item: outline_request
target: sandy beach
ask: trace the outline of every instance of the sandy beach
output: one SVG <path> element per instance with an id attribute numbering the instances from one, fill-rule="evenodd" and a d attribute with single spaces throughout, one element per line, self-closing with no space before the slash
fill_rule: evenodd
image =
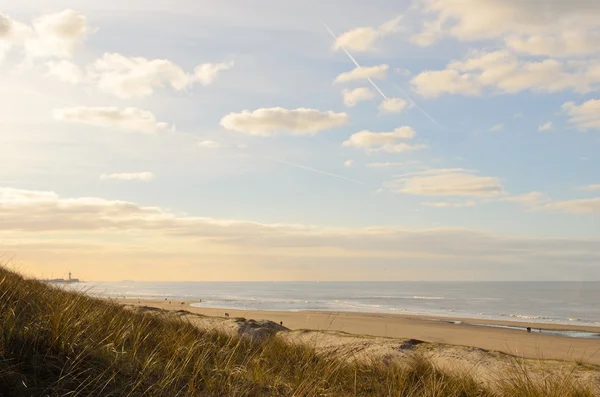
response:
<path id="1" fill-rule="evenodd" d="M 184 310 L 197 314 L 214 317 L 224 317 L 227 312 L 230 318 L 242 317 L 247 319 L 266 320 L 282 324 L 290 330 L 311 330 L 329 334 L 333 332 L 381 338 L 407 338 L 444 345 L 451 345 L 483 349 L 487 351 L 507 353 L 523 358 L 564 360 L 600 365 L 600 339 L 588 339 L 540 334 L 536 332 L 539 327 L 545 330 L 565 330 L 595 332 L 600 332 L 600 327 L 573 326 L 565 325 L 457 318 L 436 318 L 424 316 L 341 312 L 326 312 L 250 311 L 196 307 L 190 306 L 194 301 L 165 301 L 146 299 L 116 299 L 117 302 L 126 305 L 152 307 L 171 311 Z M 530 326 L 534 329 L 531 333 L 521 330 L 478 326 L 474 324 L 526 327 Z"/>

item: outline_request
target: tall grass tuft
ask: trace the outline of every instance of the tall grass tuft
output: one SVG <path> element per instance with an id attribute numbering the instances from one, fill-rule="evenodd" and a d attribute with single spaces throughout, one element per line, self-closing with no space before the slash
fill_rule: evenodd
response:
<path id="1" fill-rule="evenodd" d="M 457 397 L 480 396 L 592 396 L 592 390 L 576 384 L 567 376 L 544 379 L 541 383 L 528 378 L 526 368 L 516 367 L 515 373 L 491 386 L 483 384 L 470 376 L 443 371 L 418 354 L 405 363 L 368 362 L 349 360 L 334 354 L 320 354 L 309 346 L 287 343 L 275 336 L 260 342 L 220 332 L 199 329 L 186 320 L 164 315 L 126 310 L 114 303 L 63 290 L 0 268 L 0 396 L 169 396 L 453 396 Z"/>

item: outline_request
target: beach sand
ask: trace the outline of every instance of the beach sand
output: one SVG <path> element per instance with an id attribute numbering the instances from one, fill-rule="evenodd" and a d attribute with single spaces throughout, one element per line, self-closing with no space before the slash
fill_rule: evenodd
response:
<path id="1" fill-rule="evenodd" d="M 507 353 L 522 358 L 563 360 L 600 365 L 600 339 L 587 339 L 548 335 L 536 333 L 537 328 L 560 330 L 573 330 L 599 332 L 600 327 L 575 326 L 504 321 L 457 318 L 440 318 L 391 314 L 358 313 L 346 312 L 322 312 L 252 311 L 195 307 L 190 305 L 193 301 L 165 301 L 145 299 L 116 299 L 118 303 L 135 306 L 147 306 L 171 311 L 184 310 L 197 314 L 214 317 L 224 317 L 227 312 L 230 319 L 239 317 L 257 320 L 269 320 L 278 324 L 282 322 L 284 326 L 290 330 L 308 330 L 319 331 L 321 341 L 334 334 L 338 336 L 345 333 L 363 337 L 413 339 L 437 344 L 461 346 L 482 349 L 486 351 Z M 518 330 L 477 326 L 472 324 L 487 324 L 525 327 L 530 326 L 534 329 L 529 333 L 523 330 Z M 296 332 L 306 340 L 311 334 Z M 461 320 L 460 324 L 450 323 Z"/>
<path id="2" fill-rule="evenodd" d="M 564 377 L 592 386 L 595 393 L 600 394 L 600 339 L 582 339 L 536 333 L 535 328 L 597 332 L 599 328 L 593 327 L 529 324 L 521 322 L 463 319 L 440 319 L 431 317 L 387 314 L 337 312 L 318 312 L 254 311 L 206 308 L 190 306 L 194 301 L 166 301 L 146 299 L 113 299 L 128 309 L 160 315 L 179 317 L 202 329 L 223 331 L 232 335 L 260 340 L 274 335 L 290 343 L 298 343 L 312 346 L 319 353 L 349 360 L 407 363 L 415 354 L 424 356 L 439 368 L 453 372 L 469 373 L 480 382 L 493 386 L 498 379 L 516 379 L 526 372 L 528 377 L 541 383 L 550 376 L 556 379 Z M 530 325 L 535 329 L 531 333 L 521 330 L 485 327 L 473 324 L 487 324 L 526 327 Z M 450 321 L 462 321 L 456 325 Z"/>

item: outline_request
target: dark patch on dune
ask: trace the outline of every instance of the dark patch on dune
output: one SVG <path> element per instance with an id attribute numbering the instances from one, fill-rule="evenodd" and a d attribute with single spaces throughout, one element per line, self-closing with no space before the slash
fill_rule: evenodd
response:
<path id="1" fill-rule="evenodd" d="M 418 345 L 425 343 L 424 341 L 413 339 L 409 339 L 404 341 L 396 348 L 399 350 L 411 350 Z"/>
<path id="2" fill-rule="evenodd" d="M 148 306 L 136 306 L 136 308 L 138 311 L 147 312 L 161 312 L 165 310 L 163 310 L 159 308 Z"/>
<path id="3" fill-rule="evenodd" d="M 235 319 L 234 321 L 239 325 L 238 334 L 239 336 L 249 338 L 253 341 L 263 341 L 273 336 L 281 331 L 288 331 L 289 329 L 281 325 L 271 321 L 263 320 L 256 321 L 256 320 Z"/>

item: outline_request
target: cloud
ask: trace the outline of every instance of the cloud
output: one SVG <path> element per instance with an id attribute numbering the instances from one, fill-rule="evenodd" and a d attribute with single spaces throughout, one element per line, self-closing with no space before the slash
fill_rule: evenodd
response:
<path id="1" fill-rule="evenodd" d="M 73 84 L 79 84 L 84 80 L 84 76 L 83 72 L 80 67 L 71 62 L 64 60 L 59 61 L 50 61 L 46 63 L 48 70 L 48 75 L 53 76 L 64 82 L 67 82 Z"/>
<path id="2" fill-rule="evenodd" d="M 3 63 L 7 54 L 11 49 L 13 45 L 11 38 L 13 31 L 13 27 L 14 23 L 11 18 L 4 14 L 0 13 L 0 66 Z"/>
<path id="3" fill-rule="evenodd" d="M 198 257 L 207 256 L 210 262 L 218 260 L 228 264 L 259 254 L 257 262 L 279 264 L 283 269 L 294 263 L 300 266 L 318 262 L 320 268 L 332 266 L 332 260 L 357 277 L 361 275 L 347 266 L 349 262 L 358 258 L 359 268 L 364 269 L 364 263 L 370 263 L 369 274 L 378 271 L 373 280 L 390 274 L 390 265 L 401 261 L 415 264 L 411 271 L 427 267 L 419 276 L 429 274 L 433 265 L 438 273 L 446 269 L 457 278 L 458 263 L 467 271 L 491 267 L 497 269 L 499 275 L 506 278 L 506 268 L 517 267 L 520 278 L 525 270 L 531 272 L 532 277 L 551 263 L 553 268 L 562 266 L 561 278 L 587 266 L 593 268 L 600 258 L 599 239 L 551 238 L 524 238 L 459 228 L 441 228 L 413 229 L 390 227 L 338 228 L 292 224 L 273 224 L 178 215 L 158 207 L 142 206 L 137 203 L 93 197 L 62 197 L 53 192 L 26 190 L 0 187 L 0 218 L 2 222 L 2 231 L 10 241 L 19 241 L 8 252 L 17 253 L 20 259 L 28 255 L 35 245 L 42 253 L 36 262 L 42 260 L 44 270 L 51 262 L 49 256 L 60 258 L 60 266 L 64 266 L 65 260 L 76 261 L 81 258 L 73 257 L 74 249 L 86 244 L 90 258 L 97 258 L 104 263 L 109 255 L 125 257 L 127 261 L 147 261 L 149 256 L 160 255 L 159 261 L 164 264 L 164 257 L 182 259 L 174 253 L 187 253 L 190 260 L 180 264 L 189 269 L 198 264 Z M 258 269 L 255 264 L 242 262 L 252 273 Z M 237 256 L 222 257 L 222 252 L 236 252 Z M 41 232 L 45 237 L 41 245 L 39 237 Z M 7 252 L 5 238 L 2 252 Z M 77 236 L 71 241 L 67 240 L 68 236 Z M 158 245 L 161 251 L 152 251 Z M 223 277 L 221 271 L 214 277 Z M 200 265 L 200 273 L 206 269 Z"/>
<path id="4" fill-rule="evenodd" d="M 203 85 L 210 85 L 216 78 L 219 72 L 222 71 L 231 69 L 234 65 L 234 62 L 229 62 L 225 63 L 221 63 L 215 64 L 208 63 L 197 66 L 194 71 L 194 75 L 195 79 Z"/>
<path id="5" fill-rule="evenodd" d="M 497 201 L 516 203 L 521 205 L 533 207 L 545 202 L 549 201 L 548 197 L 544 194 L 540 192 L 531 192 L 526 194 L 516 195 L 510 195 L 506 197 L 502 197 L 497 199 Z"/>
<path id="6" fill-rule="evenodd" d="M 354 160 L 348 160 L 344 162 L 344 166 L 348 167 L 352 167 L 354 163 Z"/>
<path id="7" fill-rule="evenodd" d="M 572 31 L 568 31 L 555 35 L 533 35 L 526 37 L 513 36 L 506 38 L 505 42 L 508 48 L 520 53 L 537 56 L 562 57 L 580 56 L 600 52 L 600 32 Z"/>
<path id="8" fill-rule="evenodd" d="M 545 34 L 553 34 L 577 30 L 586 30 L 600 27 L 600 6 L 597 2 L 586 0 L 558 1 L 548 2 L 513 0 L 500 1 L 496 0 L 425 0 L 425 12 L 436 15 L 434 21 L 445 27 L 446 33 L 460 40 L 467 41 L 500 38 L 513 35 L 522 36 Z"/>
<path id="9" fill-rule="evenodd" d="M 385 162 L 367 163 L 366 166 L 370 168 L 389 168 L 393 167 L 410 168 L 421 168 L 423 167 L 421 163 L 422 162 L 411 160 L 413 161 L 393 162 Z"/>
<path id="10" fill-rule="evenodd" d="M 26 53 L 31 57 L 38 57 L 42 58 L 47 57 L 70 58 L 85 39 L 91 30 L 86 16 L 69 9 L 57 13 L 44 15 L 34 20 L 32 25 L 32 29 L 25 39 L 24 46 Z"/>
<path id="11" fill-rule="evenodd" d="M 427 147 L 424 145 L 410 145 L 400 141 L 405 140 L 410 140 L 416 135 L 415 131 L 410 127 L 406 126 L 397 128 L 391 132 L 373 132 L 366 130 L 361 131 L 354 134 L 347 140 L 343 144 L 342 146 L 360 148 L 369 151 L 406 152 L 404 151 L 419 150 Z"/>
<path id="12" fill-rule="evenodd" d="M 504 189 L 498 178 L 479 176 L 473 171 L 461 169 L 435 169 L 408 174 L 405 176 L 385 183 L 384 188 L 397 193 L 416 195 L 433 196 L 448 196 L 487 197 L 495 197 L 500 196 L 504 193 Z"/>
<path id="13" fill-rule="evenodd" d="M 600 184 L 594 184 L 585 186 L 579 188 L 579 190 L 597 191 L 600 191 Z"/>
<path id="14" fill-rule="evenodd" d="M 552 129 L 553 125 L 553 123 L 551 122 L 546 122 L 538 127 L 538 131 L 547 131 Z"/>
<path id="15" fill-rule="evenodd" d="M 500 131 L 504 129 L 504 125 L 501 123 L 499 123 L 494 125 L 488 130 L 491 132 L 495 132 Z"/>
<path id="16" fill-rule="evenodd" d="M 1 39 L 5 39 L 9 37 L 11 35 L 13 26 L 13 21 L 9 16 L 2 13 L 0 13 L 0 37 Z"/>
<path id="17" fill-rule="evenodd" d="M 551 92 L 572 91 L 583 93 L 598 89 L 600 82 L 600 61 L 592 60 L 573 62 L 561 62 L 551 59 L 539 61 L 523 61 L 507 51 L 498 51 L 489 53 L 479 53 L 463 61 L 455 61 L 448 64 L 445 70 L 427 70 L 414 77 L 411 81 L 412 88 L 423 97 L 436 97 L 446 94 L 479 95 L 486 91 L 502 93 L 516 93 L 529 90 L 536 92 Z"/>
<path id="18" fill-rule="evenodd" d="M 570 116 L 569 122 L 581 130 L 585 131 L 591 129 L 600 129 L 600 100 L 596 99 L 593 99 L 576 106 L 575 102 L 567 102 L 562 105 L 562 110 Z"/>
<path id="19" fill-rule="evenodd" d="M 141 172 L 137 173 L 122 173 L 102 174 L 99 179 L 106 180 L 110 180 L 131 181 L 143 181 L 145 182 L 153 180 L 155 177 L 153 173 L 149 172 Z"/>
<path id="20" fill-rule="evenodd" d="M 342 34 L 337 38 L 334 44 L 334 50 L 345 48 L 350 51 L 363 52 L 375 50 L 376 41 L 387 36 L 399 31 L 399 26 L 402 16 L 399 16 L 389 21 L 384 23 L 377 28 L 369 27 L 361 27 L 353 29 Z"/>
<path id="21" fill-rule="evenodd" d="M 426 206 L 438 208 L 457 208 L 472 207 L 476 205 L 477 204 L 473 201 L 468 201 L 464 202 L 425 202 L 421 203 L 422 206 Z"/>
<path id="22" fill-rule="evenodd" d="M 403 110 L 408 106 L 408 102 L 400 98 L 389 98 L 384 100 L 380 103 L 379 108 L 382 113 L 399 113 Z"/>
<path id="23" fill-rule="evenodd" d="M 129 57 L 116 53 L 105 53 L 102 57 L 96 60 L 88 69 L 87 79 L 102 91 L 123 99 L 150 96 L 155 89 L 167 85 L 178 91 L 183 90 L 198 82 L 206 86 L 214 81 L 219 71 L 228 69 L 233 66 L 233 62 L 216 64 L 203 64 L 196 66 L 194 73 L 188 74 L 178 65 L 168 60 L 162 59 L 154 59 L 150 60 L 142 57 Z"/>
<path id="24" fill-rule="evenodd" d="M 353 81 L 361 81 L 371 79 L 386 79 L 387 73 L 389 66 L 385 64 L 381 65 L 368 67 L 357 67 L 351 71 L 342 73 L 337 76 L 334 81 L 336 83 L 343 83 Z"/>
<path id="25" fill-rule="evenodd" d="M 413 43 L 423 47 L 429 46 L 438 41 L 442 37 L 442 33 L 439 22 L 433 22 L 429 21 L 423 23 L 423 28 L 421 32 L 413 35 L 410 37 L 410 41 Z"/>
<path id="26" fill-rule="evenodd" d="M 362 88 L 358 88 L 351 90 L 345 89 L 342 91 L 344 104 L 349 107 L 353 107 L 357 105 L 361 101 L 366 101 L 374 99 L 374 93 L 369 89 L 365 87 L 360 87 Z"/>
<path id="27" fill-rule="evenodd" d="M 272 136 L 281 133 L 290 133 L 294 135 L 314 135 L 321 131 L 341 126 L 348 124 L 348 116 L 344 113 L 335 113 L 331 111 L 323 112 L 318 110 L 305 108 L 291 109 L 287 109 L 279 107 L 273 108 L 263 108 L 252 111 L 245 110 L 240 113 L 231 113 L 223 117 L 220 122 L 220 125 L 227 129 L 257 136 Z"/>
<path id="28" fill-rule="evenodd" d="M 74 108 L 55 109 L 52 116 L 57 120 L 62 121 L 73 122 L 102 127 L 113 128 L 130 131 L 145 133 L 153 133 L 170 127 L 167 123 L 157 121 L 155 116 L 151 112 L 131 107 L 121 109 L 114 107 L 72 107 Z"/>
<path id="29" fill-rule="evenodd" d="M 211 149 L 216 149 L 221 147 L 221 144 L 217 142 L 210 140 L 205 140 L 197 143 L 197 144 L 200 148 Z"/>
<path id="30" fill-rule="evenodd" d="M 27 61 L 37 58 L 70 58 L 81 45 L 92 30 L 89 25 L 86 16 L 68 9 L 57 13 L 43 15 L 33 20 L 32 26 L 15 20 L 4 14 L 0 13 L 0 64 L 6 56 L 14 47 L 22 49 Z"/>
<path id="31" fill-rule="evenodd" d="M 568 213 L 579 214 L 600 214 L 600 198 L 592 198 L 588 199 L 580 199 L 561 201 L 553 202 L 545 205 L 544 209 L 552 211 L 564 212 Z"/>

